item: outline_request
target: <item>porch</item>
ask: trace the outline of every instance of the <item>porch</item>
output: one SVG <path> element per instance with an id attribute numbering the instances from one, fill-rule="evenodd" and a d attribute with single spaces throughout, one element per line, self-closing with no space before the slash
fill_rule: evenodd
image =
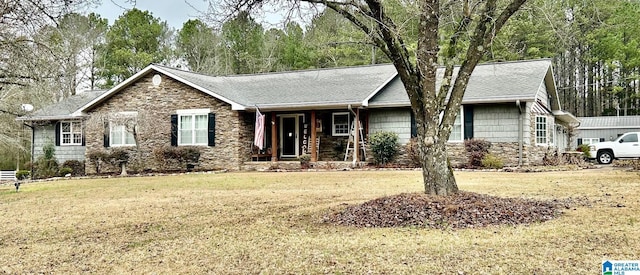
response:
<path id="1" fill-rule="evenodd" d="M 256 124 L 259 120 L 254 113 L 245 113 L 245 120 L 247 125 L 255 126 L 248 136 L 253 138 L 249 143 L 250 152 L 245 157 L 245 163 L 269 163 L 269 164 L 248 164 L 248 166 L 274 166 L 270 163 L 278 162 L 290 168 L 295 162 L 299 166 L 301 156 L 307 157 L 310 163 L 314 163 L 337 162 L 347 162 L 351 164 L 365 160 L 364 142 L 367 131 L 367 112 L 359 109 L 342 110 L 278 111 L 265 111 L 263 121 Z M 262 150 L 257 146 L 255 141 L 262 138 Z M 353 129 L 360 129 L 360 133 L 354 135 Z M 345 165 L 336 165 L 340 167 Z"/>

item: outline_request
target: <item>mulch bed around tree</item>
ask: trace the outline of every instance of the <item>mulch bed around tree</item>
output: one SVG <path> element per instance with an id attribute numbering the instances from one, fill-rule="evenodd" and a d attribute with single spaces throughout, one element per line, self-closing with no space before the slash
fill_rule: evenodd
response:
<path id="1" fill-rule="evenodd" d="M 560 215 L 563 209 L 568 208 L 574 203 L 574 199 L 547 201 L 541 201 L 517 198 L 504 198 L 468 192 L 460 192 L 450 196 L 434 196 L 421 193 L 407 193 L 375 199 L 362 204 L 348 206 L 342 210 L 325 215 L 323 221 L 330 224 L 359 227 L 423 227 L 443 229 L 452 228 L 473 228 L 494 225 L 511 225 L 537 223 L 550 220 Z"/>

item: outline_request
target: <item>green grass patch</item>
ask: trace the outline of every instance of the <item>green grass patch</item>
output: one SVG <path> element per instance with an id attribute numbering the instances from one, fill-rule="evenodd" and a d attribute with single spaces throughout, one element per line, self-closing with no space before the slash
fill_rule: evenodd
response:
<path id="1" fill-rule="evenodd" d="M 17 194 L 10 185 L 0 185 L 0 213 L 3 218 L 0 229 L 0 272 L 11 273 L 212 273 L 216 274 L 253 273 L 279 274 L 286 273 L 377 273 L 512 274 L 594 274 L 600 272 L 602 259 L 639 260 L 640 237 L 637 233 L 640 202 L 640 177 L 637 173 L 596 169 L 568 172 L 525 173 L 459 172 L 455 174 L 462 190 L 505 197 L 517 197 L 547 200 L 587 197 L 591 206 L 578 205 L 569 208 L 557 219 L 543 223 L 518 226 L 495 226 L 479 229 L 441 230 L 418 228 L 356 228 L 327 225 L 321 222 L 323 215 L 330 211 L 383 196 L 423 190 L 420 171 L 373 171 L 203 174 L 173 176 L 70 180 L 24 184 Z"/>

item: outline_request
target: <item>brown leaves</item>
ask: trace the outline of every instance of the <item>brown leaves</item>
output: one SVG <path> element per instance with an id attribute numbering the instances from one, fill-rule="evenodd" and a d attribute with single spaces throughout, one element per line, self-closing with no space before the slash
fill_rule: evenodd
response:
<path id="1" fill-rule="evenodd" d="M 433 196 L 417 193 L 408 193 L 375 199 L 359 205 L 350 206 L 339 212 L 329 214 L 324 217 L 324 221 L 331 224 L 361 227 L 401 227 L 412 226 L 436 228 L 468 228 L 507 224 L 509 225 L 526 224 L 550 220 L 559 215 L 561 206 L 556 203 L 514 198 L 504 198 L 467 192 L 461 192 L 451 196 Z"/>

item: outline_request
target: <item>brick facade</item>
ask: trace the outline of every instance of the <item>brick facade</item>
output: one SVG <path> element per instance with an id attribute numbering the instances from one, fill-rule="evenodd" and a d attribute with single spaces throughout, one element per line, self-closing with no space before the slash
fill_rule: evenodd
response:
<path id="1" fill-rule="evenodd" d="M 163 75 L 161 84 L 156 87 L 152 83 L 152 78 L 156 73 L 151 72 L 130 85 L 124 88 L 93 109 L 87 111 L 89 118 L 85 127 L 87 153 L 97 150 L 108 152 L 117 148 L 129 151 L 131 159 L 128 169 L 140 171 L 149 170 L 153 171 L 158 170 L 159 164 L 154 161 L 153 154 L 154 149 L 171 146 L 171 115 L 176 114 L 176 110 L 197 109 L 208 109 L 215 114 L 215 146 L 197 146 L 201 153 L 199 165 L 196 169 L 209 170 L 218 170 L 222 169 L 239 170 L 243 161 L 249 158 L 246 152 L 247 145 L 251 142 L 250 121 L 245 113 L 231 110 L 231 105 Z M 123 147 L 104 147 L 105 122 L 109 120 L 109 116 L 119 112 L 137 112 L 137 146 Z M 95 173 L 95 167 L 87 161 L 87 173 Z"/>

